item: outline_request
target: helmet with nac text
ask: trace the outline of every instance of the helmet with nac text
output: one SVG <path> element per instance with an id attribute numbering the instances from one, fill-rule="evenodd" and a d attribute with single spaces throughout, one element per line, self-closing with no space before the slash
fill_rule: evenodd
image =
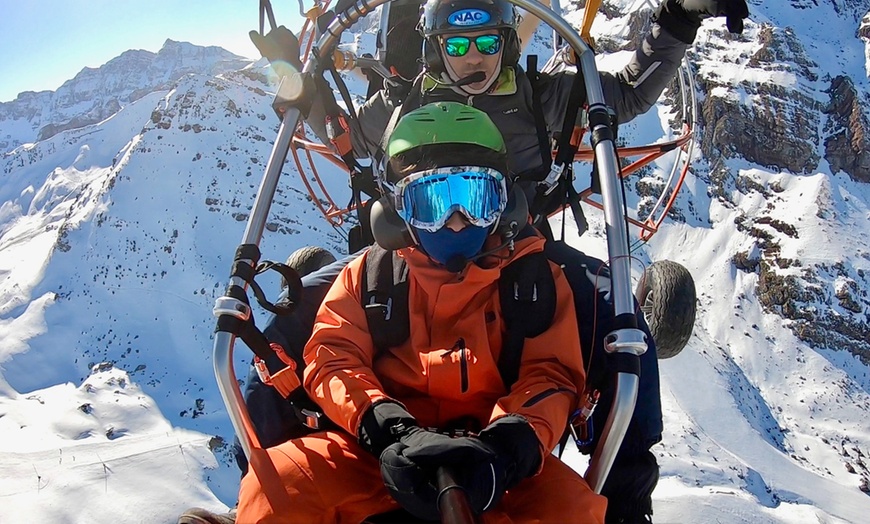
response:
<path id="1" fill-rule="evenodd" d="M 517 34 L 520 18 L 513 4 L 505 0 L 427 0 L 423 6 L 418 28 L 424 39 L 424 57 L 429 70 L 439 74 L 444 71 L 444 67 L 439 38 L 444 35 L 465 33 L 488 29 L 497 30 L 504 40 L 503 53 L 503 64 L 507 66 L 515 66 L 520 57 L 521 51 Z"/>

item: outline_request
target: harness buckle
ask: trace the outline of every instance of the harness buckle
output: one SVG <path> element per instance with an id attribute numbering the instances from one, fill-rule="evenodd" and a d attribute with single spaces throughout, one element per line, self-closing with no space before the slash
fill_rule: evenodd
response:
<path id="1" fill-rule="evenodd" d="M 272 385 L 271 374 L 268 369 L 264 360 L 263 360 L 258 356 L 254 356 L 254 367 L 260 379 L 263 384 L 271 386 Z"/>
<path id="2" fill-rule="evenodd" d="M 336 116 L 327 116 L 325 119 L 325 126 L 328 138 L 331 143 L 336 150 L 339 156 L 343 156 L 352 151 L 352 143 L 350 139 L 350 127 L 344 115 L 340 114 Z"/>
<path id="3" fill-rule="evenodd" d="M 388 322 L 391 318 L 392 312 L 392 297 L 387 299 L 386 303 L 382 303 L 376 302 L 375 296 L 372 296 L 368 305 L 364 306 L 366 310 L 373 310 L 377 308 L 384 308 L 384 320 Z"/>
<path id="4" fill-rule="evenodd" d="M 558 164 L 553 163 L 546 178 L 538 183 L 539 187 L 544 187 L 544 196 L 549 196 L 554 190 L 558 184 L 559 179 L 561 178 L 566 166 L 563 164 Z"/>
<path id="5" fill-rule="evenodd" d="M 522 300 L 520 296 L 520 292 L 519 291 L 520 287 L 518 282 L 514 282 L 514 300 L 518 301 Z M 530 298 L 531 302 L 537 302 L 538 298 L 537 293 L 537 284 L 535 283 L 532 287 L 532 293 Z"/>
<path id="6" fill-rule="evenodd" d="M 308 409 L 304 408 L 299 410 L 305 419 L 303 422 L 309 428 L 317 430 L 321 428 L 320 419 L 323 413 Z"/>

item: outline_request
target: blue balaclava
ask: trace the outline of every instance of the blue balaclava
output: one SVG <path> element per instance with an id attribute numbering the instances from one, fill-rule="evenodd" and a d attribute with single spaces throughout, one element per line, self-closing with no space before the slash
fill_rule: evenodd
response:
<path id="1" fill-rule="evenodd" d="M 481 252 L 489 232 L 489 227 L 483 227 L 469 225 L 457 232 L 447 227 L 443 227 L 434 233 L 414 228 L 420 247 L 431 258 L 451 270 L 464 268 L 468 261 Z"/>

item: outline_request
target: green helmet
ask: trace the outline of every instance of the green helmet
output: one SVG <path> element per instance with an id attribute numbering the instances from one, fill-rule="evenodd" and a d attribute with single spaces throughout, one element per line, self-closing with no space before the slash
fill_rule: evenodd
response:
<path id="1" fill-rule="evenodd" d="M 460 166 L 475 166 L 493 168 L 505 176 L 508 191 L 507 202 L 496 225 L 491 226 L 490 232 L 512 239 L 528 220 L 528 206 L 523 192 L 511 183 L 507 150 L 502 134 L 487 114 L 475 108 L 459 102 L 435 102 L 421 107 L 404 115 L 396 125 L 386 142 L 385 150 L 388 160 L 387 171 L 380 180 L 384 196 L 372 205 L 370 216 L 371 229 L 376 242 L 385 249 L 395 250 L 419 243 L 408 225 L 397 213 L 394 200 L 393 185 L 413 171 Z M 393 183 L 385 183 L 387 178 Z"/>
<path id="2" fill-rule="evenodd" d="M 506 156 L 505 143 L 501 133 L 486 113 L 465 104 L 457 102 L 435 102 L 421 107 L 404 115 L 399 121 L 391 133 L 386 146 L 386 154 L 390 158 L 419 147 L 444 144 L 464 144 L 482 147 Z"/>

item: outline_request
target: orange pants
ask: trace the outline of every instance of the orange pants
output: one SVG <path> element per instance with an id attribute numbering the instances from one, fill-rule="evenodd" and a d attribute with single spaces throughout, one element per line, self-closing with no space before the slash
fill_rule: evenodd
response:
<path id="1" fill-rule="evenodd" d="M 359 446 L 352 436 L 340 432 L 321 432 L 283 443 L 266 451 L 286 489 L 292 509 L 288 512 L 274 510 L 254 469 L 250 467 L 241 484 L 237 524 L 272 523 L 359 523 L 369 516 L 398 509 L 397 503 L 391 498 L 382 482 L 378 460 Z M 533 523 L 603 523 L 607 499 L 594 493 L 582 477 L 552 455 L 547 455 L 541 473 L 524 481 L 505 494 L 500 504 L 480 517 L 481 524 Z"/>

